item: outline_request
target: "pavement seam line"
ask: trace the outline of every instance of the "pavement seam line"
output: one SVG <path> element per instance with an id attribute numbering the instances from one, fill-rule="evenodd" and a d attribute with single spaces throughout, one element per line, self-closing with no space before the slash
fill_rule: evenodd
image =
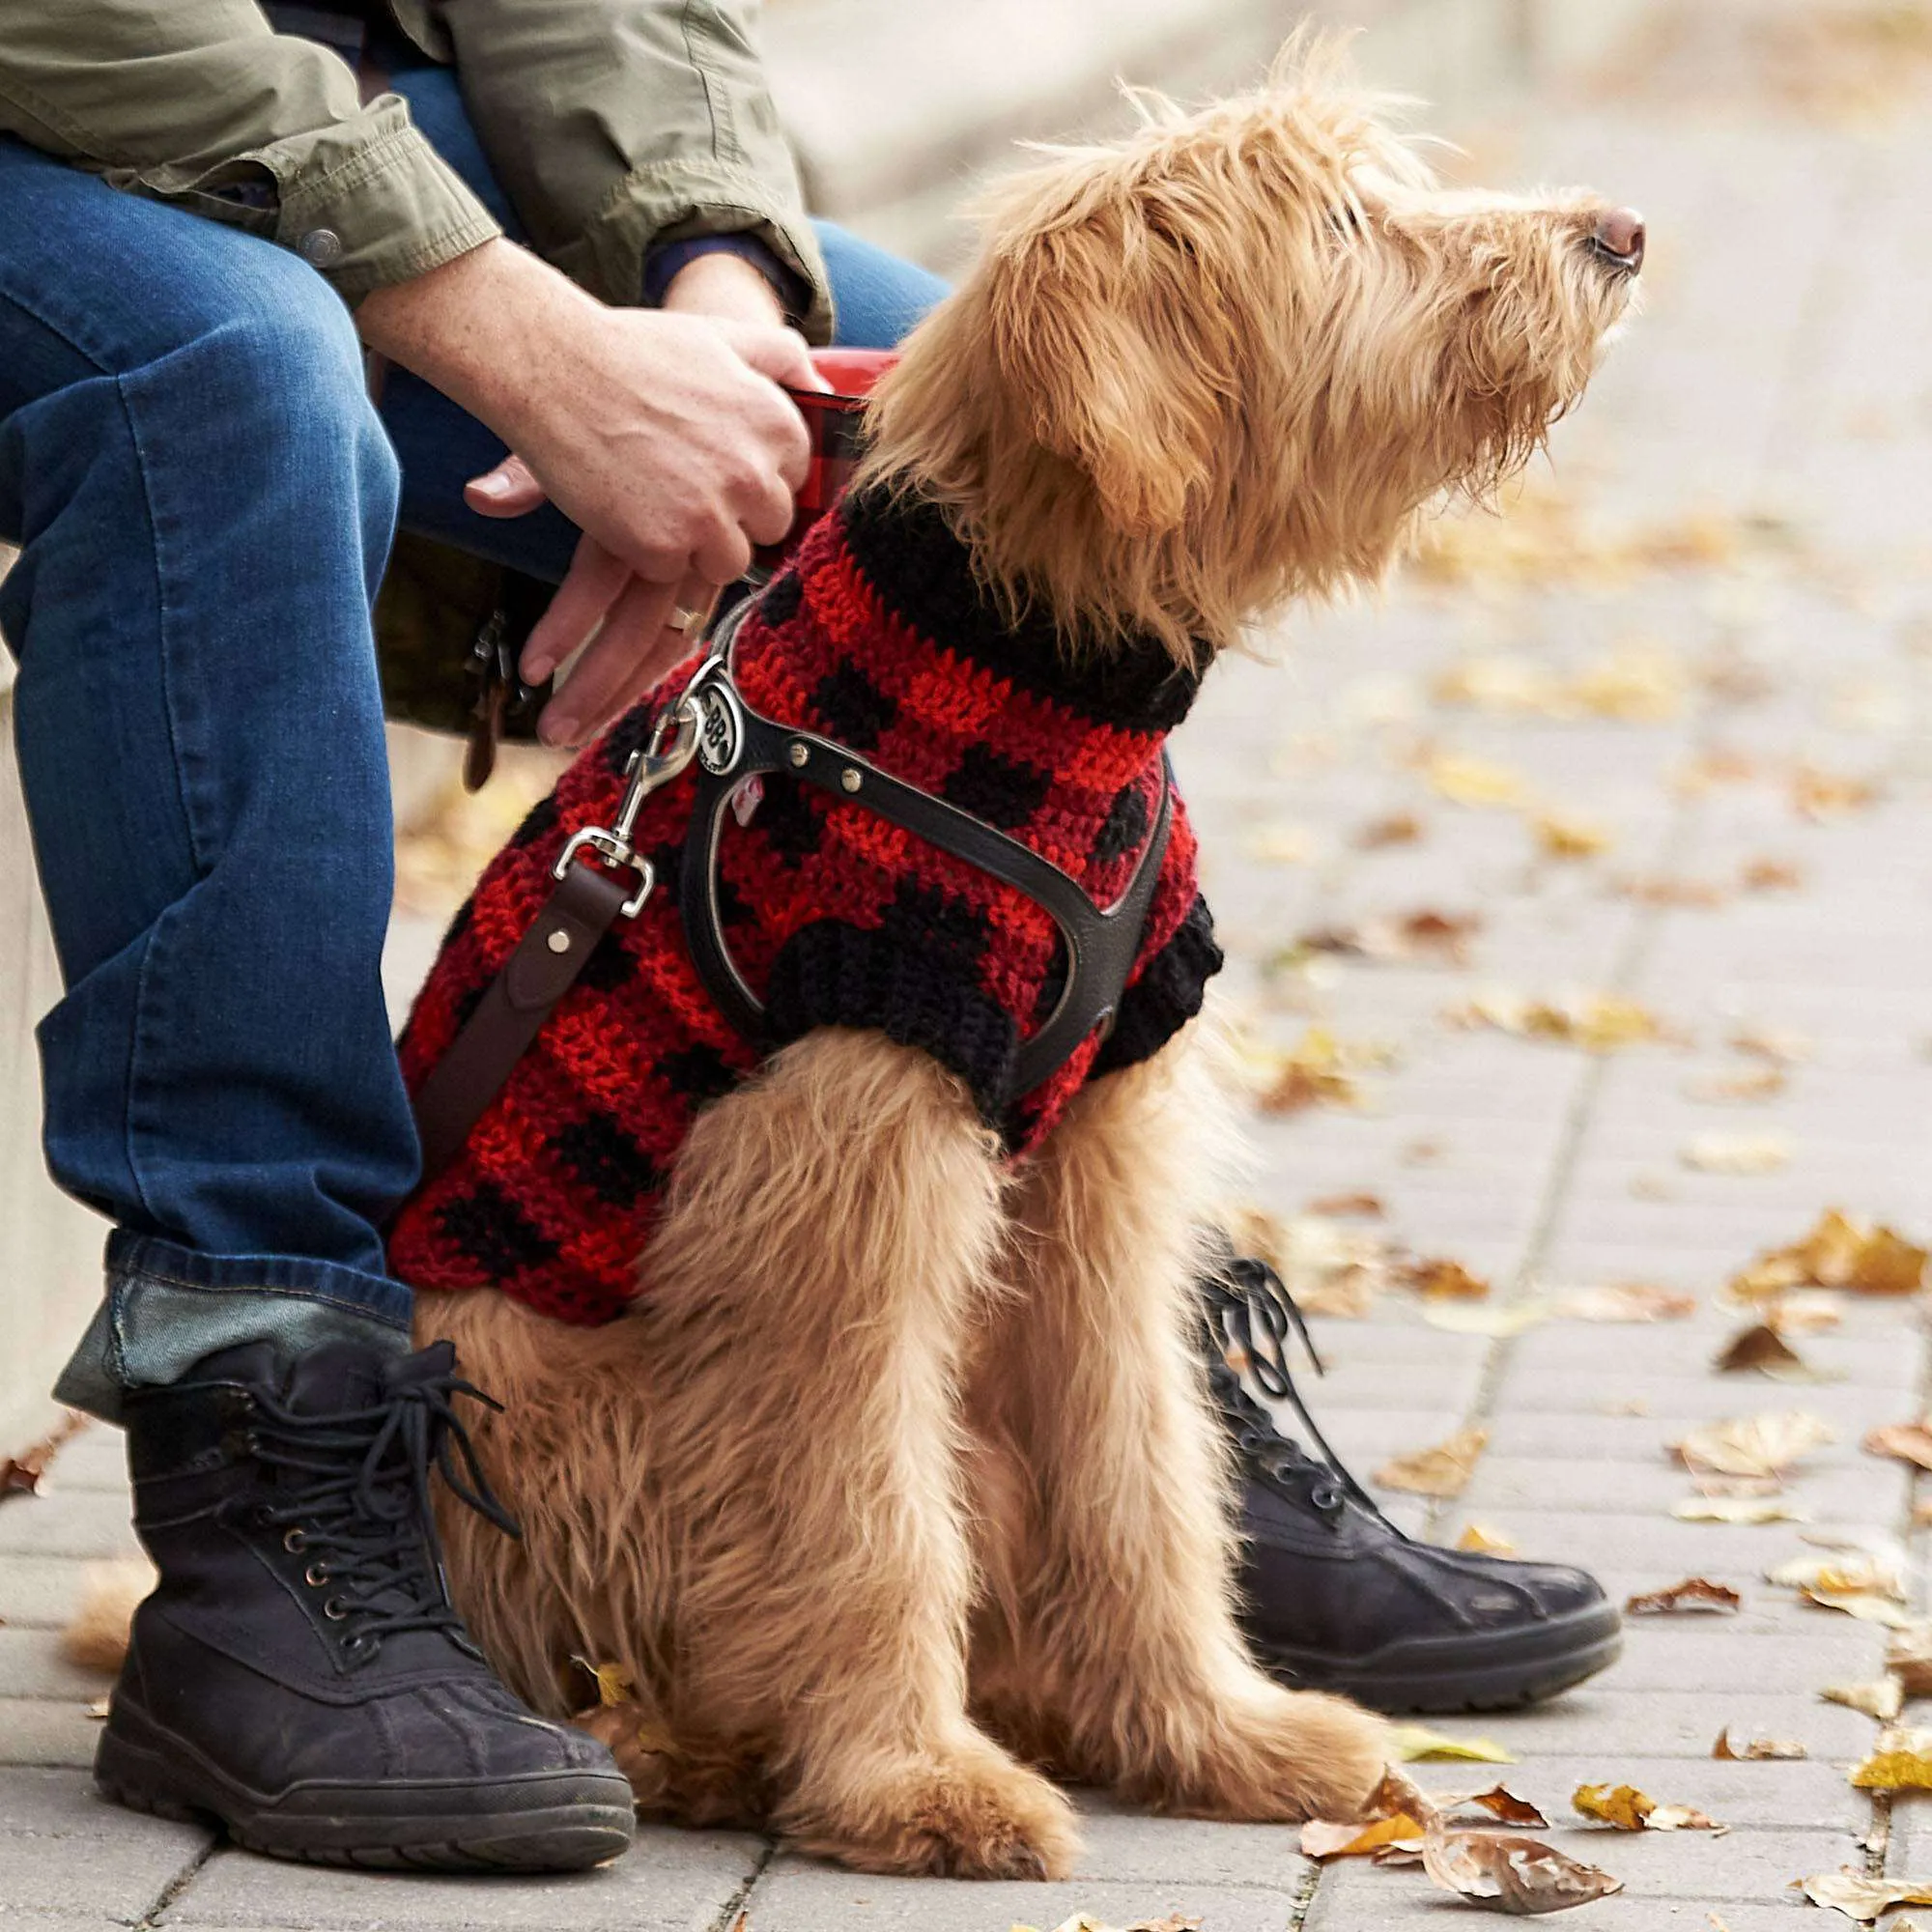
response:
<path id="1" fill-rule="evenodd" d="M 707 1927 L 707 1932 L 730 1932 L 745 1910 L 753 1893 L 777 1856 L 778 1844 L 775 1839 L 767 1839 L 763 1844 L 751 1871 L 727 1899 L 718 1915 Z"/>
<path id="2" fill-rule="evenodd" d="M 163 1886 L 149 1908 L 134 1924 L 132 1932 L 153 1932 L 161 1924 L 163 1916 L 188 1889 L 225 1842 L 220 1833 L 212 1833 L 206 1842 Z"/>

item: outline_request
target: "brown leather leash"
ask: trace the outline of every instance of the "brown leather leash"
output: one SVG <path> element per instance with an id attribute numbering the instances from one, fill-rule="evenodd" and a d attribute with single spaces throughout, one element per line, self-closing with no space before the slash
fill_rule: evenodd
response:
<path id="1" fill-rule="evenodd" d="M 583 971 L 594 949 L 619 918 L 636 918 L 657 885 L 654 867 L 631 843 L 637 816 L 648 795 L 681 776 L 698 750 L 696 708 L 682 700 L 660 716 L 648 747 L 633 755 L 626 769 L 629 783 L 613 826 L 584 828 L 572 836 L 553 868 L 554 890 L 510 957 L 412 1100 L 426 1180 L 453 1159 L 522 1057 Z"/>

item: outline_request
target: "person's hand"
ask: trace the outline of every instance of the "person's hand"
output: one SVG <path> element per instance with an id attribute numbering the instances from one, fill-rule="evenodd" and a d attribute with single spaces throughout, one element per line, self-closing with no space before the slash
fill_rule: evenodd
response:
<path id="1" fill-rule="evenodd" d="M 517 451 L 522 467 L 470 496 L 475 508 L 518 515 L 548 495 L 597 548 L 583 548 L 523 663 L 524 677 L 537 683 L 593 628 L 602 628 L 539 726 L 547 742 L 574 743 L 639 695 L 668 668 L 661 647 L 674 611 L 696 611 L 749 566 L 753 544 L 776 542 L 787 532 L 810 451 L 803 421 L 779 385 L 819 386 L 801 337 L 772 322 L 609 309 L 512 244 L 496 241 L 414 281 L 373 292 L 357 311 L 363 337 L 482 418 Z"/>

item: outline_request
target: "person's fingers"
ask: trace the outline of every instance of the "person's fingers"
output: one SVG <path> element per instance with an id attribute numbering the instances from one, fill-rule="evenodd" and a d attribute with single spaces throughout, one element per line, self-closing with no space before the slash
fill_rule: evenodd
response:
<path id="1" fill-rule="evenodd" d="M 520 457 L 512 453 L 491 470 L 471 480 L 465 485 L 465 501 L 470 509 L 481 515 L 505 518 L 526 515 L 548 499 L 544 488 Z"/>
<path id="2" fill-rule="evenodd" d="M 790 328 L 721 319 L 716 324 L 744 361 L 781 385 L 805 391 L 825 392 L 830 386 L 812 362 L 804 336 Z"/>
<path id="3" fill-rule="evenodd" d="M 677 597 L 676 586 L 633 577 L 608 612 L 600 632 L 576 664 L 561 693 L 549 703 L 538 722 L 539 737 L 552 747 L 582 744 L 616 713 L 619 701 L 636 677 L 640 662 L 652 653 L 667 627 Z"/>
<path id="4" fill-rule="evenodd" d="M 721 588 L 745 575 L 753 560 L 753 546 L 743 528 L 726 524 L 716 524 L 704 534 L 694 548 L 690 558 L 691 570 L 708 585 Z M 784 527 L 790 526 L 788 509 Z M 766 521 L 760 518 L 761 528 Z"/>
<path id="5" fill-rule="evenodd" d="M 581 537 L 570 566 L 545 612 L 533 628 L 521 654 L 519 669 L 524 683 L 540 686 L 557 667 L 590 636 L 625 590 L 633 575 L 629 567 L 590 536 Z"/>

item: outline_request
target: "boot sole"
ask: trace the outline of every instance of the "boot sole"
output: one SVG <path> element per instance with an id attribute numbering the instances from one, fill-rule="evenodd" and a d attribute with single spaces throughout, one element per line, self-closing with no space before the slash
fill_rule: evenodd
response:
<path id="1" fill-rule="evenodd" d="M 539 1873 L 582 1870 L 608 1863 L 628 1849 L 636 1833 L 630 1784 L 617 1773 L 561 1772 L 478 1783 L 402 1780 L 374 1787 L 306 1784 L 275 1797 L 255 1793 L 227 1776 L 190 1744 L 175 1736 L 119 1692 L 95 1757 L 95 1781 L 104 1797 L 130 1809 L 186 1822 L 217 1824 L 243 1848 L 269 1856 L 318 1864 L 450 1872 Z"/>
<path id="2" fill-rule="evenodd" d="M 1250 1639 L 1264 1669 L 1291 1689 L 1330 1690 L 1390 1715 L 1506 1711 L 1545 1701 L 1600 1673 L 1617 1661 L 1623 1649 L 1621 1619 L 1613 1604 L 1600 1603 L 1548 1621 L 1497 1634 L 1461 1635 L 1394 1645 L 1369 1656 L 1340 1659 Z"/>

